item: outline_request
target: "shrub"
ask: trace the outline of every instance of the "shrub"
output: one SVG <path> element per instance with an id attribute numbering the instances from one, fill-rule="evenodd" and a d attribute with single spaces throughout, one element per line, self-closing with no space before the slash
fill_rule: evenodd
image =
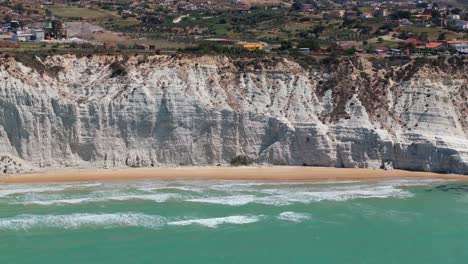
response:
<path id="1" fill-rule="evenodd" d="M 251 165 L 254 161 L 250 158 L 246 156 L 242 155 L 239 155 L 232 159 L 230 163 L 233 166 L 246 166 Z"/>
<path id="2" fill-rule="evenodd" d="M 123 64 L 119 62 L 114 62 L 108 66 L 112 70 L 111 77 L 112 78 L 119 76 L 125 76 L 127 73 L 127 71 Z"/>

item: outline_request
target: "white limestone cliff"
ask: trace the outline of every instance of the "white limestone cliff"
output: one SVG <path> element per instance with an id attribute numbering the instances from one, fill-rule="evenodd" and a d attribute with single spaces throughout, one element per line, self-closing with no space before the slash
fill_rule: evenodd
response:
<path id="1" fill-rule="evenodd" d="M 122 56 L 98 55 L 78 57 L 74 55 L 57 55 L 44 58 L 37 57 L 28 62 L 11 58 L 2 60 L 0 66 L 0 173 L 15 173 L 33 170 L 49 170 L 53 168 L 94 168 L 203 165 L 229 164 L 236 156 L 245 156 L 260 164 L 350 167 L 389 168 L 468 174 L 468 70 L 467 63 L 458 61 L 458 67 L 447 62 L 443 65 L 419 64 L 411 61 L 391 63 L 385 60 L 351 58 L 330 64 L 315 63 L 305 67 L 286 59 L 232 59 L 224 57 L 168 56 Z"/>

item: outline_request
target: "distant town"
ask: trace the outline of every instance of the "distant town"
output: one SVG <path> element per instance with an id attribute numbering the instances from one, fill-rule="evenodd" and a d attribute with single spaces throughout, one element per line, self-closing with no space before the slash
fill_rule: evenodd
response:
<path id="1" fill-rule="evenodd" d="M 125 1 L 0 1 L 0 50 L 75 50 L 112 51 L 137 50 L 148 52 L 173 52 L 226 53 L 230 54 L 249 53 L 261 54 L 270 53 L 312 55 L 405 55 L 421 56 L 442 55 L 448 56 L 468 54 L 468 6 L 461 1 L 369 1 L 323 0 L 269 1 L 264 0 L 202 1 L 195 0 Z"/>

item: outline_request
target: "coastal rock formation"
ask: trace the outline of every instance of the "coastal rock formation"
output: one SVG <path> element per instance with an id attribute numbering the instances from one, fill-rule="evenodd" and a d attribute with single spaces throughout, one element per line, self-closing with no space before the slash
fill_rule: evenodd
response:
<path id="1" fill-rule="evenodd" d="M 246 160 L 261 164 L 400 169 L 468 174 L 468 63 L 460 59 L 425 61 L 421 60 L 369 58 L 318 59 L 298 62 L 282 58 L 233 58 L 209 56 L 174 55 L 170 56 L 77 55 L 56 55 L 47 57 L 19 58 L 4 58 L 0 64 L 0 133 L 1 173 L 57 168 L 95 168 L 204 165 L 228 164 L 232 161 Z"/>

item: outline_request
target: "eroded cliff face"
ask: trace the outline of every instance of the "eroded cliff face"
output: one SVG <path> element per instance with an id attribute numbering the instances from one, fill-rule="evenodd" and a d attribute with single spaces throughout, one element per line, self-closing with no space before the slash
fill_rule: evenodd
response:
<path id="1" fill-rule="evenodd" d="M 0 172 L 9 173 L 61 167 L 90 168 L 132 167 L 174 165 L 205 165 L 228 164 L 237 156 L 246 156 L 260 164 L 350 167 L 391 168 L 468 174 L 468 63 L 458 60 L 437 65 L 401 60 L 352 58 L 329 64 L 317 63 L 305 67 L 285 59 L 232 59 L 224 57 L 160 56 L 134 56 L 130 57 L 97 55 L 91 56 L 58 55 L 45 58 L 35 58 L 29 62 L 3 59 L 0 68 Z"/>

